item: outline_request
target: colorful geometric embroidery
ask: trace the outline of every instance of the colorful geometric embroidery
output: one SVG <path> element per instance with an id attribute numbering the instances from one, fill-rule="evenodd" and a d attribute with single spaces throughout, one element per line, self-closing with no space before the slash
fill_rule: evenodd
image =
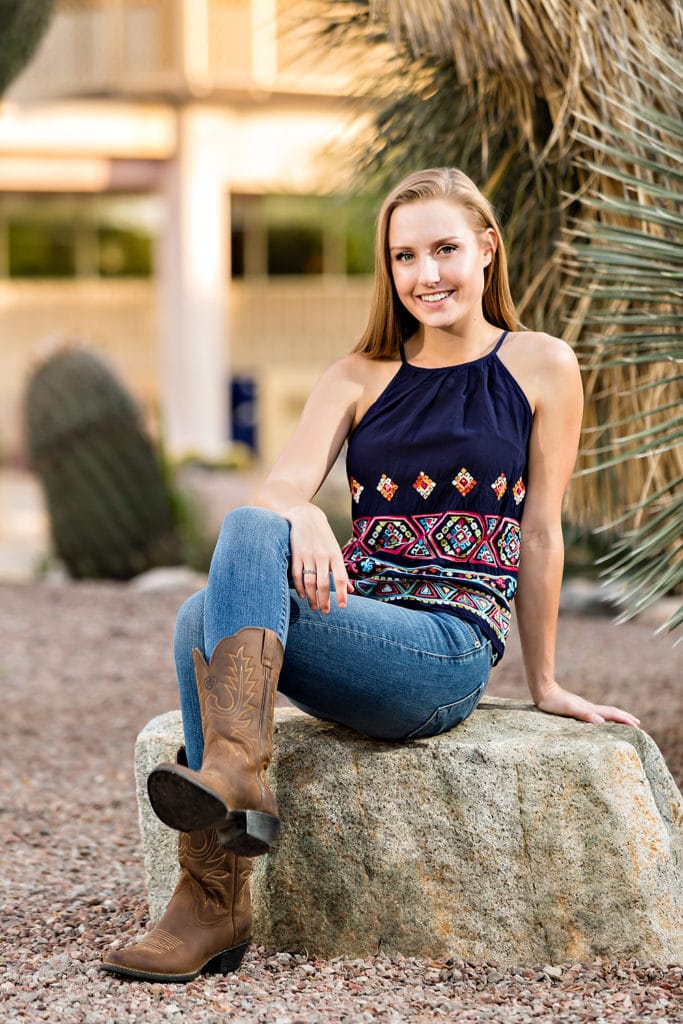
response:
<path id="1" fill-rule="evenodd" d="M 359 483 L 352 475 L 349 482 L 350 484 L 350 489 L 352 498 L 355 503 L 359 503 L 360 496 L 364 489 L 364 486 Z"/>
<path id="2" fill-rule="evenodd" d="M 503 496 L 507 489 L 507 479 L 505 474 L 501 473 L 491 486 L 499 501 Z"/>
<path id="3" fill-rule="evenodd" d="M 425 606 L 460 608 L 491 630 L 497 653 L 502 653 L 510 627 L 511 616 L 509 604 L 500 602 L 495 596 L 457 581 L 431 581 L 406 579 L 394 576 L 388 579 L 372 577 L 354 581 L 354 589 L 358 595 L 389 602 L 407 601 Z"/>
<path id="4" fill-rule="evenodd" d="M 398 489 L 398 485 L 391 480 L 392 479 L 383 473 L 377 485 L 376 489 L 387 501 L 391 501 Z"/>
<path id="5" fill-rule="evenodd" d="M 511 517 L 465 512 L 457 510 L 431 515 L 362 517 L 354 521 L 354 536 L 343 548 L 344 562 L 353 581 L 355 594 L 390 602 L 406 602 L 410 605 L 461 610 L 464 616 L 483 625 L 498 655 L 502 654 L 510 623 L 510 603 L 516 591 L 520 551 L 521 529 L 518 520 Z"/>
<path id="6" fill-rule="evenodd" d="M 436 484 L 424 471 L 420 471 L 412 487 L 420 494 L 422 498 L 426 500 L 433 490 Z"/>
<path id="7" fill-rule="evenodd" d="M 463 562 L 488 566 L 506 571 L 518 565 L 521 529 L 518 521 L 512 518 L 459 512 L 449 512 L 439 516 L 365 517 L 354 521 L 354 537 L 344 548 L 345 559 L 357 563 L 360 558 L 371 557 L 374 561 L 385 551 L 406 560 L 405 572 L 411 572 L 410 563 L 416 561 L 421 563 L 419 571 L 439 574 L 447 571 L 447 562 L 451 560 L 461 566 Z M 425 566 L 425 560 L 432 561 L 442 559 L 442 564 Z"/>
<path id="8" fill-rule="evenodd" d="M 481 562 L 488 565 L 497 566 L 497 561 L 495 555 L 490 546 L 485 540 L 479 547 L 475 553 L 477 562 Z"/>
<path id="9" fill-rule="evenodd" d="M 526 493 L 526 489 L 522 478 L 520 477 L 513 486 L 512 493 L 516 505 L 520 504 L 524 498 Z"/>
<path id="10" fill-rule="evenodd" d="M 499 535 L 496 540 L 496 544 L 499 554 L 500 563 L 507 568 L 515 568 L 519 565 L 520 553 L 520 537 L 521 531 L 518 523 L 514 520 L 508 522 Z"/>
<path id="11" fill-rule="evenodd" d="M 465 496 L 476 486 L 477 482 L 465 467 L 463 467 L 452 481 L 452 483 L 461 494 L 461 495 Z"/>
<path id="12" fill-rule="evenodd" d="M 482 539 L 482 527 L 478 516 L 463 514 L 447 517 L 436 534 L 436 540 L 445 554 L 455 558 L 466 560 L 472 552 L 480 543 Z"/>
<path id="13" fill-rule="evenodd" d="M 406 552 L 409 557 L 416 558 L 427 558 L 432 557 L 433 553 L 423 537 Z"/>
<path id="14" fill-rule="evenodd" d="M 415 523 L 428 535 L 441 519 L 441 515 L 430 515 L 428 516 L 419 516 L 415 517 Z"/>
<path id="15" fill-rule="evenodd" d="M 391 551 L 406 544 L 414 542 L 417 538 L 417 534 L 406 521 L 400 518 L 392 519 L 377 518 L 372 520 L 373 526 L 365 538 L 368 548 L 372 550 L 387 550 Z"/>

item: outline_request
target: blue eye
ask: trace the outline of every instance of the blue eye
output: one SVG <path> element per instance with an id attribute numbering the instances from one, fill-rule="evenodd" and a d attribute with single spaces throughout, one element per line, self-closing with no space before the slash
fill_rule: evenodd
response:
<path id="1" fill-rule="evenodd" d="M 396 253 L 395 258 L 396 262 L 406 262 L 412 259 L 413 254 L 407 251 L 406 251 Z"/>
<path id="2" fill-rule="evenodd" d="M 449 243 L 450 244 L 443 245 L 440 250 L 441 254 L 449 255 L 457 251 L 457 245 Z"/>

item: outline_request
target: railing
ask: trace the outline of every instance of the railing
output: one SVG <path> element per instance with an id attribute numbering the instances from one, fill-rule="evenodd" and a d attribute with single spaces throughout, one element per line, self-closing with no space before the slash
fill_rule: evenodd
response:
<path id="1" fill-rule="evenodd" d="M 20 448 L 21 397 L 33 361 L 58 338 L 66 336 L 87 343 L 105 355 L 139 400 L 151 425 L 156 421 L 159 409 L 161 372 L 156 289 L 153 281 L 107 281 L 86 279 L 60 282 L 0 281 L 0 455 L 14 455 Z M 264 381 L 264 388 L 272 391 L 276 380 L 280 402 L 284 390 L 291 389 L 293 411 L 300 406 L 302 382 L 305 390 L 327 365 L 350 350 L 363 330 L 369 305 L 370 283 L 367 278 L 300 278 L 233 281 L 228 298 L 229 372 L 244 373 Z"/>
<path id="2" fill-rule="evenodd" d="M 12 90 L 11 98 L 28 100 L 94 96 L 141 96 L 157 98 L 169 95 L 187 95 L 202 98 L 210 94 L 252 91 L 290 91 L 308 93 L 337 94 L 348 90 L 350 59 L 345 70 L 310 43 L 314 18 L 303 19 L 298 13 L 300 2 L 291 0 L 61 0 L 50 28 L 34 59 Z"/>

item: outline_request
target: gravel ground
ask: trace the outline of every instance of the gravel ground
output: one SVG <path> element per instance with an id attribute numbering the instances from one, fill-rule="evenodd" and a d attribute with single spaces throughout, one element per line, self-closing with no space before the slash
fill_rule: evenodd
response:
<path id="1" fill-rule="evenodd" d="M 0 676 L 3 694 L 0 828 L 3 904 L 0 956 L 0 1021 L 81 1022 L 85 1024 L 180 1021 L 291 1024 L 426 1021 L 577 1022 L 683 1021 L 683 968 L 601 960 L 580 965 L 531 965 L 512 969 L 459 961 L 435 962 L 382 955 L 366 960 L 318 961 L 296 954 L 253 948 L 235 976 L 202 978 L 186 986 L 122 982 L 96 968 L 103 949 L 137 939 L 148 925 L 138 838 L 132 766 L 134 737 L 152 716 L 177 705 L 170 646 L 174 613 L 188 589 L 146 594 L 124 584 L 0 584 Z M 683 644 L 672 651 L 671 638 L 652 638 L 652 627 L 639 622 L 618 627 L 602 616 L 562 615 L 558 674 L 586 695 L 633 709 L 659 744 L 680 787 L 683 780 Z M 524 693 L 518 645 L 514 642 L 493 680 L 490 692 L 509 697 Z"/>

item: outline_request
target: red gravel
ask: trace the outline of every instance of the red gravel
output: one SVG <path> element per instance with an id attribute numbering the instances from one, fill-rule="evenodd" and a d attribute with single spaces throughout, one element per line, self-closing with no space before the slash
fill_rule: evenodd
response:
<path id="1" fill-rule="evenodd" d="M 380 956 L 366 960 L 311 961 L 303 955 L 252 949 L 237 976 L 201 978 L 186 986 L 121 982 L 97 969 L 101 951 L 113 943 L 136 939 L 147 923 L 133 784 L 133 747 L 136 734 L 152 716 L 177 705 L 170 644 L 175 611 L 185 593 L 181 590 L 146 595 L 121 584 L 0 585 L 0 675 L 3 695 L 0 827 L 3 905 L 0 959 L 0 1020 L 78 1024 L 179 1021 L 290 1024 L 426 1021 L 597 1022 L 683 1021 L 683 971 L 680 967 L 601 961 L 579 965 L 539 965 L 509 969 L 457 961 L 437 963 L 409 958 Z M 670 638 L 653 639 L 651 627 L 639 622 L 616 628 L 608 618 L 563 615 L 557 674 L 585 695 L 631 709 L 658 742 L 680 786 L 683 781 L 683 645 L 673 650 Z M 524 694 L 518 648 L 515 642 L 494 677 L 490 692 L 511 697 Z"/>

